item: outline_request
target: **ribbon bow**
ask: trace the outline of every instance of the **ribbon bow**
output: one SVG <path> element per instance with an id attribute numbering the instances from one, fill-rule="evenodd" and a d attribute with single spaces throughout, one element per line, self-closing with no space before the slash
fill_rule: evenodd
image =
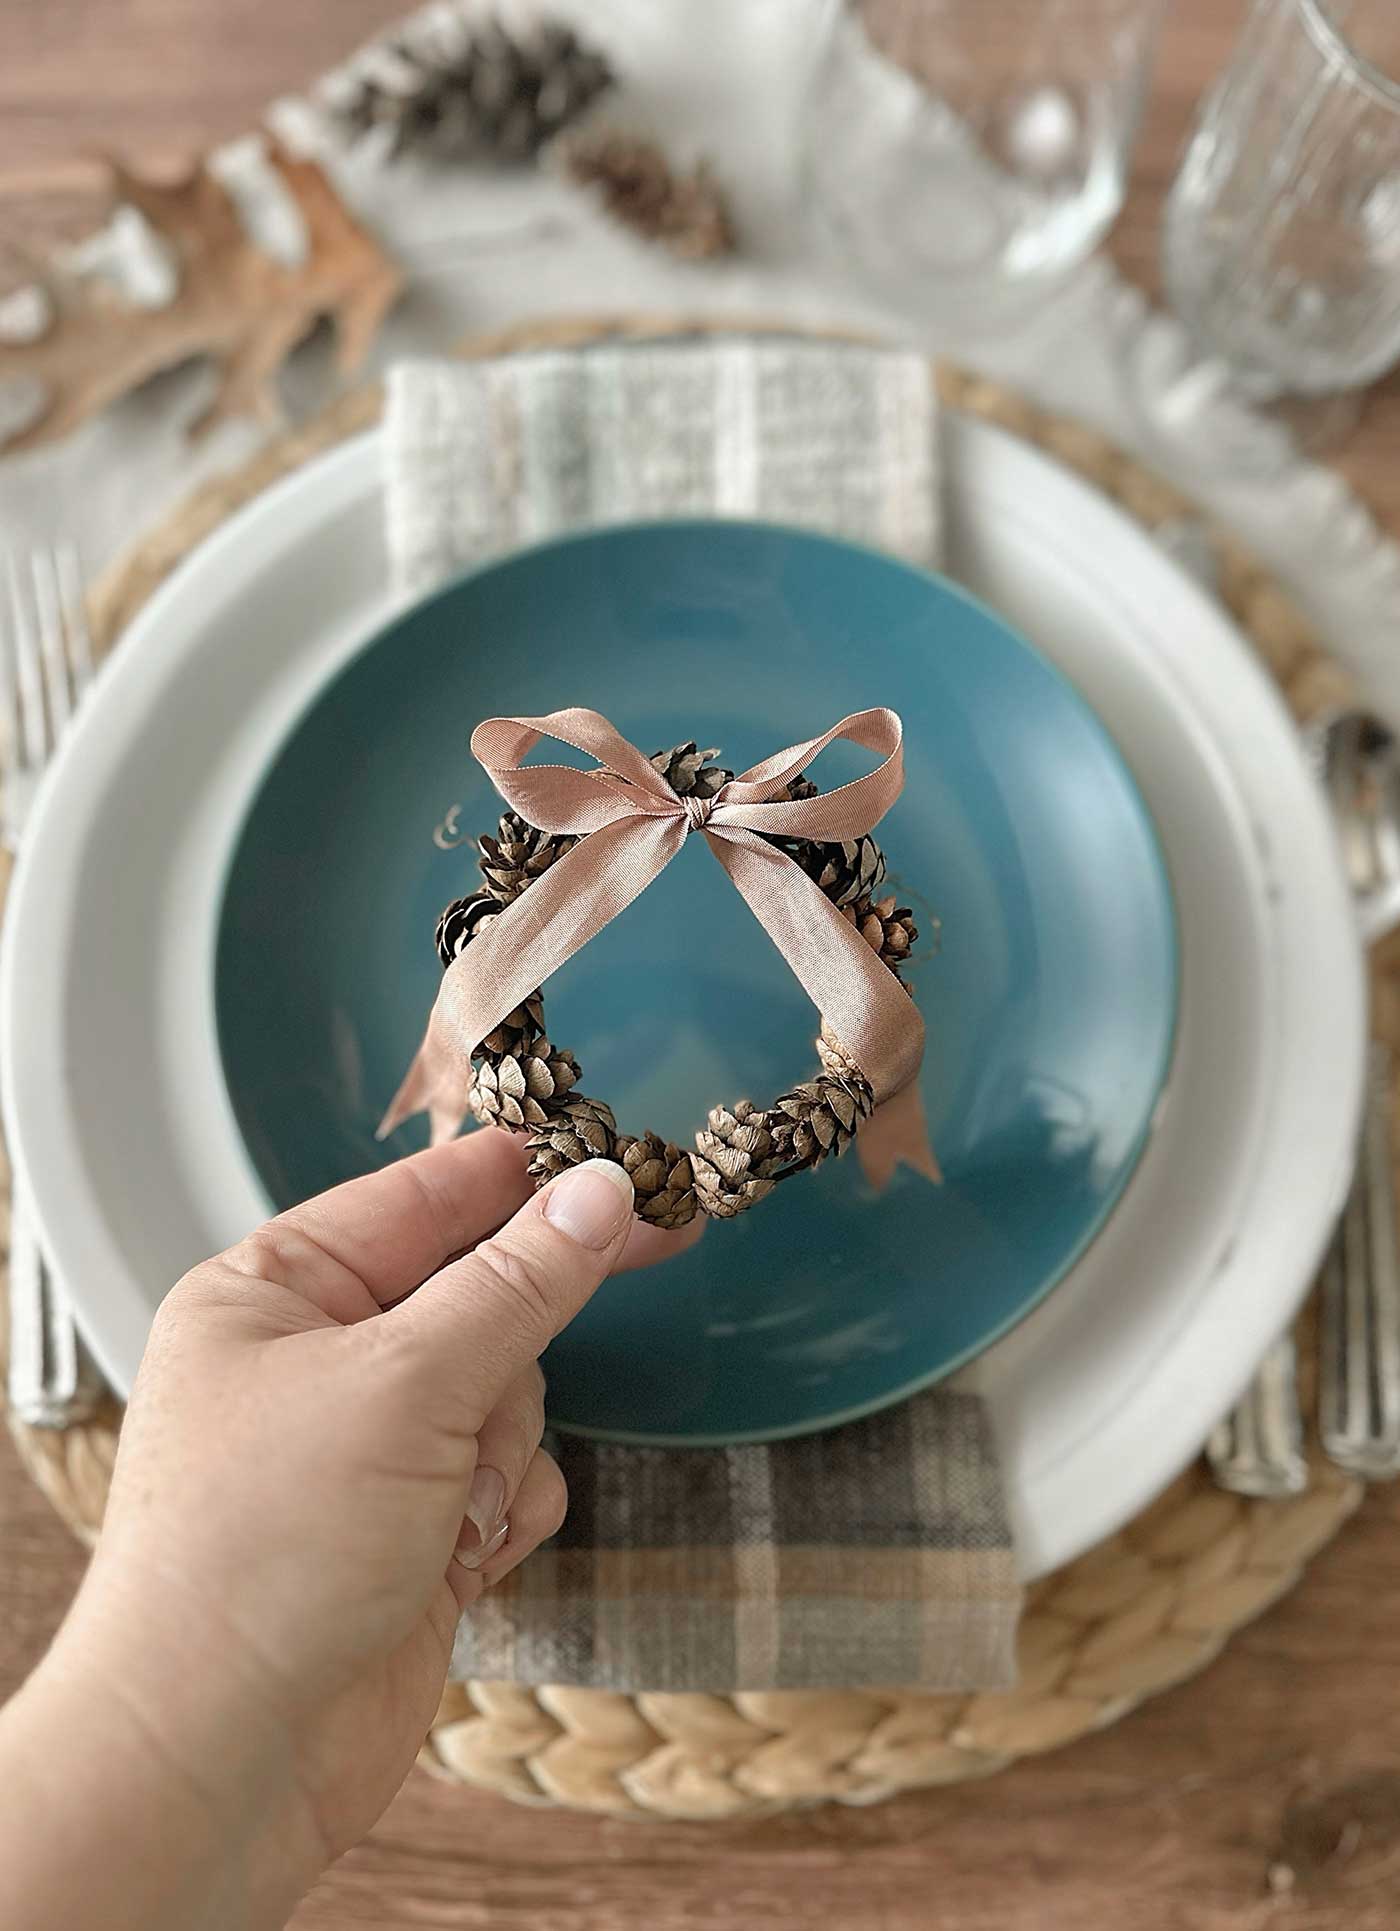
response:
<path id="1" fill-rule="evenodd" d="M 429 1110 L 435 1143 L 456 1133 L 466 1110 L 473 1054 L 495 1026 L 647 888 L 696 831 L 701 834 L 818 1009 L 870 1081 L 877 1104 L 911 1088 L 922 1060 L 924 1029 L 917 1009 L 896 977 L 800 867 L 769 838 L 776 836 L 827 842 L 853 840 L 872 830 L 898 797 L 903 783 L 902 726 L 895 712 L 880 707 L 846 717 L 821 736 L 786 748 L 729 781 L 711 799 L 681 798 L 649 760 L 596 711 L 570 707 L 541 717 L 488 719 L 474 730 L 470 748 L 507 804 L 535 827 L 581 840 L 475 936 L 446 970 L 421 1047 L 379 1130 L 382 1138 L 415 1112 Z M 877 769 L 828 793 L 793 802 L 781 793 L 816 755 L 840 738 L 882 754 Z M 599 758 L 597 769 L 522 764 L 529 751 L 546 735 Z M 892 1155 L 928 1171 L 906 1102 Z M 877 1116 L 858 1141 L 881 1125 Z"/>

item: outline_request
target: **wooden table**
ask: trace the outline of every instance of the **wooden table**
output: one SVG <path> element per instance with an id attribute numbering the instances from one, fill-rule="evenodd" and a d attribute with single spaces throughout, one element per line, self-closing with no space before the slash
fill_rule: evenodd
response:
<path id="1" fill-rule="evenodd" d="M 529 1931 L 791 1930 L 816 1924 L 852 1931 L 898 1931 L 931 1924 L 971 1931 L 1106 1931 L 1128 1920 L 1139 1931 L 1393 1931 L 1400 1906 L 1400 1488 L 1373 1492 L 1356 1521 L 1311 1569 L 1304 1587 L 1235 1641 L 1213 1669 L 1094 1739 L 981 1784 L 919 1794 L 867 1811 L 828 1809 L 730 1829 L 613 1823 L 519 1809 L 414 1775 L 377 1830 L 324 1881 L 294 1920 L 300 1931 L 487 1925 Z M 0 0 L 0 233 L 39 243 L 80 229 L 92 214 L 93 169 L 79 155 L 106 147 L 158 162 L 245 129 L 268 98 L 299 83 L 403 9 L 384 0 Z M 1178 0 L 1168 27 L 1130 199 L 1112 246 L 1126 272 L 1155 289 L 1158 212 L 1191 104 L 1228 49 L 1243 0 Z M 81 1573 L 81 1556 L 0 1439 L 0 1695 L 8 1692 L 39 1655 Z M 1379 390 L 1341 464 L 1391 528 L 1400 529 L 1400 383 Z"/>

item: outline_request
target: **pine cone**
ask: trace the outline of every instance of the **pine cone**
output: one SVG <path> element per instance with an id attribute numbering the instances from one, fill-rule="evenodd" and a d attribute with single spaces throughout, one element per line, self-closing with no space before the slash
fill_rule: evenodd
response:
<path id="1" fill-rule="evenodd" d="M 543 990 L 537 989 L 521 1005 L 514 1009 L 481 1041 L 477 1055 L 498 1065 L 507 1058 L 518 1058 L 535 1049 L 544 1036 Z"/>
<path id="2" fill-rule="evenodd" d="M 497 21 L 485 21 L 468 35 L 441 32 L 432 38 L 422 32 L 368 48 L 359 59 L 352 92 L 333 107 L 338 121 L 353 139 L 387 128 L 390 159 L 412 149 L 452 160 L 487 158 L 514 163 L 533 159 L 547 142 L 579 117 L 614 80 L 609 64 L 564 25 L 542 21 L 528 34 L 514 39 Z"/>
<path id="3" fill-rule="evenodd" d="M 581 1073 L 577 1062 L 568 1050 L 556 1049 L 542 1037 L 526 1052 L 496 1060 L 488 1057 L 475 1071 L 469 1098 L 470 1111 L 481 1123 L 515 1128 L 540 1127 L 559 1114 Z"/>
<path id="4" fill-rule="evenodd" d="M 731 1111 L 721 1106 L 710 1111 L 706 1128 L 696 1135 L 696 1155 L 692 1162 L 695 1189 L 701 1208 L 713 1218 L 732 1218 L 772 1193 L 784 1161 L 771 1130 L 772 1119 L 745 1099 Z"/>
<path id="5" fill-rule="evenodd" d="M 720 755 L 718 747 L 700 750 L 693 740 L 653 754 L 649 761 L 663 776 L 679 797 L 693 796 L 704 799 L 712 798 L 734 775 L 731 771 L 713 762 Z"/>
<path id="6" fill-rule="evenodd" d="M 815 1043 L 818 1057 L 824 1072 L 833 1079 L 850 1084 L 865 1083 L 864 1076 L 854 1058 L 823 1019 L 820 1035 Z"/>
<path id="7" fill-rule="evenodd" d="M 830 1156 L 841 1155 L 873 1108 L 873 1093 L 866 1079 L 857 1073 L 848 1078 L 823 1075 L 802 1084 L 780 1098 L 768 1116 L 774 1141 L 785 1170 L 811 1169 Z"/>
<path id="8" fill-rule="evenodd" d="M 575 1092 L 551 1109 L 549 1119 L 532 1132 L 527 1143 L 529 1157 L 527 1172 L 539 1186 L 568 1168 L 594 1158 L 615 1158 L 617 1137 L 616 1122 L 611 1109 L 603 1102 Z"/>
<path id="9" fill-rule="evenodd" d="M 894 970 L 906 961 L 919 934 L 910 908 L 897 906 L 893 895 L 875 902 L 866 894 L 842 907 L 842 916 L 856 928 L 884 962 Z"/>
<path id="10" fill-rule="evenodd" d="M 649 1131 L 642 1136 L 618 1135 L 615 1153 L 633 1181 L 636 1199 L 635 1211 L 641 1219 L 669 1230 L 688 1224 L 699 1210 L 690 1155 Z"/>
<path id="11" fill-rule="evenodd" d="M 819 795 L 820 788 L 803 773 L 788 782 L 787 795 L 790 800 L 795 802 L 807 800 Z"/>
<path id="12" fill-rule="evenodd" d="M 440 914 L 435 931 L 435 945 L 441 963 L 445 970 L 465 948 L 482 926 L 499 914 L 501 904 L 487 893 L 479 893 L 451 901 Z"/>
<path id="13" fill-rule="evenodd" d="M 886 874 L 884 855 L 872 837 L 866 835 L 854 840 L 841 843 L 821 843 L 805 840 L 778 840 L 780 844 L 838 908 L 870 894 Z"/>
<path id="14" fill-rule="evenodd" d="M 650 140 L 619 132 L 606 132 L 568 142 L 563 153 L 564 170 L 580 186 L 598 191 L 606 211 L 622 224 L 685 259 L 712 258 L 733 251 L 734 235 L 725 203 L 704 162 L 691 173 L 673 173 L 662 149 Z"/>
<path id="15" fill-rule="evenodd" d="M 516 813 L 508 811 L 500 819 L 496 839 L 484 834 L 479 841 L 479 867 L 488 893 L 501 904 L 509 904 L 576 843 L 578 839 L 568 834 L 553 834 L 532 827 Z"/>

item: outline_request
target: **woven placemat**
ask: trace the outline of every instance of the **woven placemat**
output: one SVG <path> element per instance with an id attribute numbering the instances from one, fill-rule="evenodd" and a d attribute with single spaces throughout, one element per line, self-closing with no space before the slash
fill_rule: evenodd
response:
<path id="1" fill-rule="evenodd" d="M 1309 1557 L 1335 1533 L 1360 1500 L 1360 1487 L 1313 1454 L 1309 1491 L 1286 1502 L 1255 1502 L 1219 1493 L 1198 1463 L 1125 1530 L 1031 1589 L 1020 1633 L 1020 1687 L 1009 1693 L 962 1696 L 899 1691 L 637 1694 L 477 1682 L 450 1686 L 420 1760 L 434 1774 L 517 1799 L 615 1815 L 724 1820 L 828 1800 L 867 1804 L 911 1788 L 981 1776 L 1110 1724 L 1147 1697 L 1202 1670 L 1238 1628 L 1295 1585 Z M 204 486 L 95 586 L 91 616 L 100 645 L 109 646 L 166 575 L 219 523 L 268 484 L 379 418 L 381 394 L 372 388 L 348 396 L 234 473 Z M 936 379 L 948 405 L 993 421 L 1049 451 L 1151 528 L 1195 512 L 1191 503 L 1093 430 L 1038 410 L 1006 387 L 940 366 Z M 1353 698 L 1354 688 L 1273 578 L 1223 532 L 1214 532 L 1223 599 L 1276 677 L 1300 720 Z M 11 1427 L 28 1469 L 75 1533 L 90 1542 L 101 1518 L 121 1415 L 114 1401 L 90 1422 L 61 1432 Z M 718 332 L 793 333 L 790 325 L 735 318 L 584 317 L 529 323 L 472 340 L 461 353 L 478 357 L 514 350 Z M 1400 1048 L 1400 940 L 1376 957 L 1375 1030 Z M 1298 1337 L 1305 1384 L 1315 1360 L 1310 1321 Z"/>

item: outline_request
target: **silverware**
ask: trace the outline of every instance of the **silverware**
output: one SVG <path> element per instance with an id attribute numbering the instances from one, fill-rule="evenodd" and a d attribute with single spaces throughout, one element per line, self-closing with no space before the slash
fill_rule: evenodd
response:
<path id="1" fill-rule="evenodd" d="M 92 656 L 76 550 L 66 545 L 6 565 L 4 603 L 0 605 L 0 767 L 0 839 L 11 852 L 17 849 L 42 775 L 92 678 Z M 32 1203 L 18 1174 L 13 1183 L 10 1224 L 8 1397 L 15 1416 L 33 1426 L 63 1427 L 91 1413 L 101 1393 L 101 1378 L 82 1344 L 63 1295 L 40 1251 Z"/>
<path id="2" fill-rule="evenodd" d="M 1305 733 L 1305 745 L 1331 805 L 1347 874 L 1354 894 L 1359 929 L 1364 943 L 1373 944 L 1400 925 L 1400 756 L 1393 733 L 1381 720 L 1366 712 L 1344 711 L 1323 718 Z"/>
<path id="3" fill-rule="evenodd" d="M 1356 1175 L 1322 1271 L 1321 1288 L 1319 1431 L 1324 1451 L 1342 1468 L 1371 1482 L 1400 1476 L 1400 1276 L 1395 1189 L 1395 1143 L 1392 1125 L 1393 1055 L 1385 1043 L 1371 1043 L 1366 1098 Z M 1363 939 L 1372 944 L 1400 925 L 1400 757 L 1394 736 L 1378 718 L 1349 711 L 1327 718 L 1309 737 L 1319 774 L 1333 807 Z"/>
<path id="4" fill-rule="evenodd" d="M 1400 1473 L 1400 1260 L 1398 1256 L 1391 1105 L 1394 1059 L 1388 1046 L 1373 1041 L 1358 1170 L 1323 1269 L 1320 1343 L 1319 1434 L 1324 1451 L 1338 1466 L 1368 1481 L 1392 1479 Z"/>
<path id="5" fill-rule="evenodd" d="M 1237 1406 L 1215 1427 L 1205 1449 L 1217 1485 L 1231 1492 L 1251 1497 L 1278 1498 L 1299 1493 L 1307 1486 L 1308 1475 L 1298 1397 L 1296 1351 L 1290 1333 L 1271 1344 Z"/>

